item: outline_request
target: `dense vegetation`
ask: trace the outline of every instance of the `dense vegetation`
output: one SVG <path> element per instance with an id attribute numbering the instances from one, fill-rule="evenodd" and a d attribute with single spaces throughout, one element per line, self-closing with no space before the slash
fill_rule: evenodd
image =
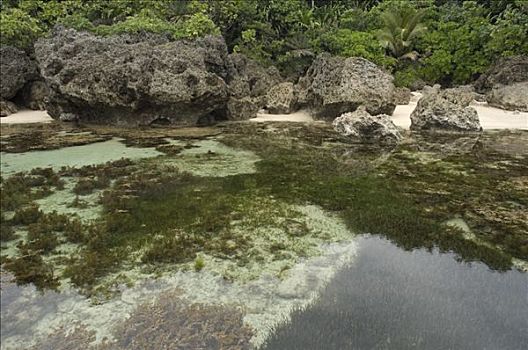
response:
<path id="1" fill-rule="evenodd" d="M 246 54 L 264 63 L 277 65 L 287 76 L 303 71 L 317 53 L 325 51 L 344 56 L 362 56 L 393 71 L 399 85 L 411 86 L 420 80 L 429 83 L 458 84 L 470 82 L 499 57 L 528 53 L 528 2 L 521 0 L 490 0 L 468 1 L 424 0 L 409 1 L 377 0 L 102 0 L 2 0 L 0 13 L 1 43 L 29 49 L 36 39 L 47 35 L 56 24 L 94 32 L 100 35 L 145 32 L 165 33 L 174 39 L 189 38 L 210 34 L 222 34 L 226 40 L 229 50 Z"/>

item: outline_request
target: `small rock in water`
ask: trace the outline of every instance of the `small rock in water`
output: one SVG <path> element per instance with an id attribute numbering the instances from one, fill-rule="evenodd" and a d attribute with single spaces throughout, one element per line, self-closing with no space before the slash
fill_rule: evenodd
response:
<path id="1" fill-rule="evenodd" d="M 333 125 L 336 131 L 359 142 L 369 143 L 394 144 L 402 139 L 400 132 L 391 120 L 390 116 L 383 114 L 372 116 L 367 112 L 365 107 L 361 106 L 354 112 L 342 114 L 342 115 L 334 120 Z"/>

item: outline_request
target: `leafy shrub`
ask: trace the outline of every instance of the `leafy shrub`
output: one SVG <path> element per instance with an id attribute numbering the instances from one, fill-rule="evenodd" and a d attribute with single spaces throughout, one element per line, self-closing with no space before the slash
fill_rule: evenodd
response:
<path id="1" fill-rule="evenodd" d="M 61 18 L 56 22 L 65 26 L 66 27 L 72 28 L 78 30 L 90 30 L 90 31 L 94 29 L 94 26 L 89 19 L 79 14 L 72 14 L 74 15 L 69 15 L 63 18 Z"/>
<path id="2" fill-rule="evenodd" d="M 95 28 L 95 32 L 100 35 L 111 35 L 127 33 L 139 33 L 143 32 L 160 33 L 169 33 L 173 35 L 176 29 L 171 23 L 156 17 L 150 16 L 144 12 L 138 15 L 129 17 L 125 20 L 112 25 L 101 25 Z"/>
<path id="3" fill-rule="evenodd" d="M 421 77 L 419 71 L 415 68 L 410 68 L 401 70 L 394 73 L 394 84 L 398 87 L 405 87 L 410 88 L 419 80 L 421 80 Z"/>
<path id="4" fill-rule="evenodd" d="M 0 44 L 5 45 L 10 45 L 21 48 L 27 48 L 33 43 L 36 38 L 43 34 L 43 31 L 37 19 L 32 17 L 20 9 L 14 8 L 10 8 L 0 12 Z"/>
<path id="5" fill-rule="evenodd" d="M 365 32 L 358 32 L 347 29 L 339 29 L 339 30 L 323 35 L 320 40 L 320 46 L 322 50 L 338 55 L 346 57 L 362 57 L 382 66 L 389 67 L 395 64 L 396 60 L 385 55 L 384 49 L 373 34 Z"/>
<path id="6" fill-rule="evenodd" d="M 491 56 L 510 56 L 520 54 L 528 55 L 528 14 L 509 6 L 498 18 L 495 25 L 491 28 L 490 39 L 486 46 L 487 53 Z"/>
<path id="7" fill-rule="evenodd" d="M 206 14 L 200 12 L 194 14 L 188 19 L 178 26 L 178 30 L 173 34 L 176 39 L 181 38 L 194 38 L 204 36 L 210 34 L 219 35 L 220 31 L 214 23 Z"/>
<path id="8" fill-rule="evenodd" d="M 459 84 L 468 82 L 486 70 L 490 63 L 490 59 L 483 50 L 489 39 L 492 26 L 484 8 L 473 2 L 467 1 L 461 6 L 447 5 L 441 8 L 440 19 L 435 24 L 423 37 L 418 47 L 425 54 L 423 74 L 425 79 L 432 83 L 441 81 L 453 82 Z"/>

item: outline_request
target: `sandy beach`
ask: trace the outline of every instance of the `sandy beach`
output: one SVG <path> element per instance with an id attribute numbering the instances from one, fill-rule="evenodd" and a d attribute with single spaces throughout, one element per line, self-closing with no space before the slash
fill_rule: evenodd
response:
<path id="1" fill-rule="evenodd" d="M 483 129 L 515 129 L 528 130 L 528 112 L 509 111 L 489 106 L 486 102 L 481 102 L 473 101 L 471 106 L 476 109 Z M 0 124 L 50 123 L 53 120 L 46 111 L 22 110 L 7 117 L 0 118 Z M 276 114 L 258 113 L 256 118 L 249 119 L 252 122 L 315 122 L 307 110 L 301 110 L 290 114 Z M 416 107 L 417 101 L 423 96 L 419 93 L 413 91 L 413 96 L 409 104 L 397 106 L 392 116 L 393 123 L 398 126 L 404 129 L 409 129 L 411 123 L 410 116 Z"/>

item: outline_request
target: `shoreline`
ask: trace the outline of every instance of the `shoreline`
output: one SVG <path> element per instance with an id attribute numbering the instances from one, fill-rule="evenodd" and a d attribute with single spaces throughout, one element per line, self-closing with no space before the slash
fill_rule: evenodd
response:
<path id="1" fill-rule="evenodd" d="M 473 101 L 470 106 L 476 109 L 482 126 L 483 130 L 490 130 L 511 129 L 528 130 L 528 112 L 509 111 L 490 106 L 485 102 L 481 102 Z M 7 125 L 49 123 L 54 121 L 45 110 L 29 110 L 25 109 L 9 116 L 0 118 L 0 124 Z M 252 118 L 247 121 L 251 122 L 298 122 L 302 123 L 319 122 L 311 117 L 309 111 L 305 110 L 300 110 L 289 114 L 276 114 L 258 113 L 256 118 Z M 391 117 L 395 125 L 405 130 L 409 130 L 411 122 L 410 116 L 416 107 L 417 101 L 423 96 L 419 93 L 413 93 L 410 103 L 406 105 L 397 105 L 395 110 Z"/>

